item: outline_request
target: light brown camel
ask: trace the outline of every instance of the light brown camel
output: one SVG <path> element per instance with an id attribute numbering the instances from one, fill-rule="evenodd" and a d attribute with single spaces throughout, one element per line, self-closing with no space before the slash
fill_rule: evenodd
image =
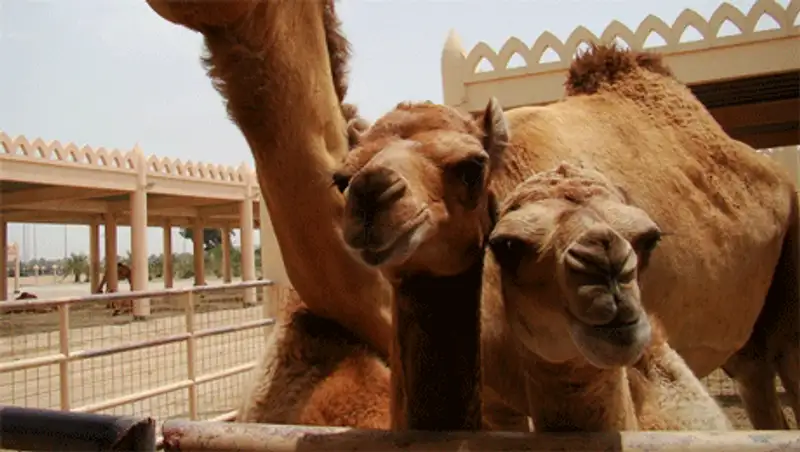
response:
<path id="1" fill-rule="evenodd" d="M 250 143 L 289 277 L 310 311 L 295 298 L 282 314 L 242 410 L 242 419 L 266 422 L 315 423 L 362 426 L 388 426 L 387 408 L 378 399 L 384 390 L 378 382 L 388 373 L 379 358 L 388 354 L 391 331 L 388 320 L 389 284 L 378 274 L 355 261 L 336 238 L 335 220 L 343 207 L 343 198 L 329 185 L 327 173 L 346 150 L 342 115 L 337 103 L 343 98 L 346 47 L 331 6 L 315 2 L 184 2 L 177 0 L 148 0 L 163 18 L 203 33 L 210 51 L 211 77 L 227 102 L 230 113 Z M 687 296 L 670 309 L 658 300 L 655 311 L 673 338 L 673 345 L 699 377 L 707 374 L 747 344 L 734 360 L 754 356 L 735 367 L 753 410 L 769 413 L 767 424 L 775 419 L 774 385 L 766 377 L 774 374 L 776 356 L 795 357 L 787 348 L 795 325 L 780 325 L 797 301 L 796 289 L 785 283 L 786 303 L 774 294 L 766 305 L 757 290 L 767 291 L 763 282 L 735 296 L 736 308 L 719 309 L 721 296 L 706 297 L 706 287 L 700 287 L 700 304 Z M 635 124 L 646 126 L 616 137 L 629 150 L 642 134 L 653 145 L 689 151 L 698 146 L 695 121 L 714 142 L 743 154 L 753 151 L 729 139 L 686 88 L 665 77 L 649 82 L 655 75 L 645 74 L 644 82 L 631 77 L 612 86 L 623 94 L 610 94 L 613 99 L 630 103 L 624 115 L 612 114 L 605 124 L 613 130 Z M 492 315 L 503 312 L 495 292 L 484 305 L 483 348 L 491 351 L 484 366 L 485 400 L 504 399 L 506 411 L 493 406 L 495 428 L 510 429 L 528 410 L 524 392 L 525 373 L 514 341 L 501 321 Z M 759 184 L 744 196 L 751 200 L 765 195 L 769 202 L 753 208 L 763 224 L 768 207 L 779 202 L 778 186 L 786 182 L 773 174 L 772 163 L 745 156 L 745 166 L 733 170 L 760 173 L 773 181 Z M 566 124 L 545 124 L 555 138 L 560 134 L 575 142 L 596 120 L 615 112 L 598 108 L 568 116 Z M 720 230 L 743 238 L 735 247 L 738 252 L 748 240 L 758 253 L 769 253 L 766 234 L 759 237 L 758 225 L 735 215 L 728 224 L 720 224 Z M 731 249 L 718 244 L 725 258 L 717 263 L 728 272 L 710 273 L 714 287 L 725 284 L 729 276 L 753 262 L 733 262 Z M 683 246 L 677 256 L 691 262 L 688 275 L 697 277 L 713 261 L 713 252 L 694 258 Z M 531 173 L 522 164 L 511 162 L 501 196 Z M 703 187 L 701 166 L 689 167 L 684 174 L 658 186 L 673 189 L 678 181 L 693 182 Z M 349 401 L 326 404 L 338 387 L 354 392 Z M 695 190 L 693 203 L 678 208 L 698 219 L 701 212 L 690 212 L 705 195 Z M 709 229 L 701 229 L 690 242 L 714 241 Z M 523 136 L 540 130 L 536 120 L 520 125 Z M 665 90 L 668 95 L 652 113 L 648 106 Z M 609 94 L 587 95 L 601 105 Z M 715 201 L 713 186 L 706 182 L 708 199 Z M 755 280 L 764 280 L 765 267 L 758 267 Z M 588 136 L 581 147 L 593 147 L 594 138 Z M 780 248 L 780 237 L 773 237 L 773 250 Z M 787 222 L 777 208 L 776 223 Z M 694 294 L 684 284 L 677 293 Z M 556 164 L 544 160 L 538 170 Z M 648 99 L 645 95 L 650 88 L 658 91 Z M 608 148 L 613 139 L 600 140 Z M 786 264 L 779 271 L 793 271 Z"/>
<path id="2" fill-rule="evenodd" d="M 490 239 L 493 260 L 499 264 L 501 288 L 509 328 L 522 345 L 535 353 L 540 362 L 528 367 L 528 396 L 535 427 L 545 431 L 587 430 L 594 431 L 623 430 L 728 430 L 733 428 L 728 418 L 680 356 L 671 349 L 656 318 L 650 319 L 642 304 L 639 283 L 662 236 L 661 230 L 646 212 L 630 204 L 625 194 L 599 172 L 562 163 L 556 169 L 531 176 L 507 196 L 499 212 L 499 219 Z M 486 271 L 498 271 L 492 263 Z"/>
<path id="3" fill-rule="evenodd" d="M 333 176 L 334 183 L 345 196 L 346 204 L 342 222 L 343 241 L 366 265 L 378 268 L 393 285 L 393 339 L 390 359 L 391 377 L 391 425 L 394 430 L 425 430 L 448 431 L 475 430 L 481 429 L 480 306 L 485 243 L 494 224 L 496 205 L 488 190 L 492 172 L 500 161 L 508 140 L 502 109 L 493 101 L 488 105 L 479 128 L 471 116 L 433 104 L 402 104 L 381 118 L 362 135 L 351 140 L 356 145 Z"/>
<path id="4" fill-rule="evenodd" d="M 107 303 L 106 308 L 109 309 L 113 309 L 112 316 L 116 316 L 132 309 L 132 301 L 128 300 L 118 300 Z M 132 269 L 127 265 L 119 262 L 116 264 L 118 281 L 127 281 L 130 289 L 132 292 Z M 107 284 L 108 275 L 108 271 L 106 271 L 103 276 L 94 293 L 103 293 L 104 289 Z"/>
<path id="5" fill-rule="evenodd" d="M 774 377 L 779 374 L 797 412 L 800 381 L 798 318 L 798 230 L 796 186 L 777 163 L 728 136 L 687 87 L 676 80 L 657 54 L 622 51 L 611 46 L 594 47 L 574 60 L 566 83 L 568 98 L 545 107 L 523 107 L 505 113 L 512 136 L 507 164 L 508 177 L 497 176 L 493 187 L 500 200 L 530 173 L 545 171 L 564 161 L 596 170 L 613 182 L 628 197 L 630 204 L 644 210 L 660 229 L 670 234 L 652 257 L 649 270 L 641 277 L 644 308 L 662 323 L 672 346 L 700 379 L 721 365 L 736 379 L 749 416 L 756 429 L 788 429 L 776 392 Z M 538 310 L 531 309 L 512 314 L 505 325 L 489 314 L 485 317 L 501 337 L 519 344 L 521 331 L 532 331 L 545 342 L 521 342 L 529 354 L 564 359 L 569 353 L 561 339 L 567 332 Z M 500 354 L 511 345 L 486 341 L 486 369 L 512 362 Z M 485 293 L 484 307 L 488 314 L 503 309 L 492 293 Z M 511 404 L 525 394 L 501 391 Z M 534 372 L 523 364 L 519 372 Z M 496 386 L 491 380 L 487 373 L 487 385 Z"/>
<path id="6" fill-rule="evenodd" d="M 118 281 L 127 281 L 132 291 L 132 280 L 131 271 L 130 267 L 122 263 L 118 262 L 116 266 L 117 268 L 117 275 Z M 107 284 L 108 272 L 106 271 L 103 276 L 103 277 L 98 285 L 93 293 L 103 293 L 104 289 Z"/>
<path id="7" fill-rule="evenodd" d="M 304 304 L 316 314 L 338 322 L 383 356 L 387 356 L 390 339 L 389 285 L 375 270 L 361 264 L 346 250 L 338 236 L 336 223 L 344 203 L 343 196 L 330 186 L 329 175 L 347 152 L 346 125 L 341 104 L 347 90 L 346 74 L 349 45 L 341 32 L 332 1 L 315 0 L 219 1 L 147 0 L 152 9 L 165 19 L 202 34 L 207 48 L 204 64 L 215 87 L 225 100 L 228 114 L 242 131 L 253 153 L 259 180 L 288 276 Z"/>

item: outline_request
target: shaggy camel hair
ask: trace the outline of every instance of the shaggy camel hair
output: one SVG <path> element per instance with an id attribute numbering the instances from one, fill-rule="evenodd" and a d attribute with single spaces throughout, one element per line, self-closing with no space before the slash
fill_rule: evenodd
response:
<path id="1" fill-rule="evenodd" d="M 311 0 L 223 1 L 147 0 L 148 4 L 164 19 L 203 34 L 207 53 L 202 59 L 214 86 L 224 99 L 230 117 L 242 131 L 252 151 L 262 191 L 289 279 L 310 312 L 335 321 L 354 334 L 383 357 L 387 356 L 391 334 L 389 306 L 391 287 L 375 270 L 363 265 L 346 250 L 339 238 L 338 221 L 345 200 L 330 184 L 331 171 L 344 157 L 348 149 L 345 116 L 356 114 L 351 107 L 340 105 L 347 92 L 346 74 L 349 45 L 341 32 L 332 1 Z"/>
<path id="2" fill-rule="evenodd" d="M 166 19 L 204 34 L 210 52 L 211 76 L 254 152 L 261 185 L 290 279 L 299 293 L 286 305 L 244 401 L 243 421 L 388 427 L 388 371 L 383 360 L 389 354 L 391 331 L 389 317 L 390 285 L 379 273 L 358 262 L 341 242 L 336 224 L 345 200 L 330 184 L 329 173 L 347 151 L 341 103 L 347 48 L 330 5 L 319 2 L 186 2 L 178 0 L 147 0 L 153 9 Z M 624 161 L 636 155 L 639 142 L 649 149 L 645 174 L 633 173 L 644 186 L 641 196 L 665 189 L 678 191 L 655 201 L 654 220 L 669 216 L 665 230 L 690 239 L 662 257 L 649 277 L 666 269 L 659 299 L 644 298 L 673 338 L 671 344 L 700 378 L 725 362 L 741 384 L 752 420 L 754 411 L 771 426 L 776 418 L 777 400 L 771 378 L 776 368 L 788 381 L 797 366 L 797 326 L 789 314 L 797 311 L 796 226 L 788 212 L 793 202 L 789 184 L 772 162 L 729 138 L 682 84 L 637 65 L 605 75 L 602 65 L 588 65 L 590 54 L 574 65 L 571 79 L 599 80 L 596 92 L 569 85 L 570 99 L 545 108 L 506 113 L 516 118 L 511 131 L 529 141 L 527 158 L 507 163 L 507 175 L 495 174 L 498 199 L 532 173 L 554 167 L 557 156 L 596 148 L 599 153 L 624 149 Z M 524 367 L 533 355 L 520 346 L 504 324 L 497 283 L 490 280 L 484 287 L 482 346 L 484 350 L 484 411 L 493 429 L 527 429 Z M 653 173 L 652 168 L 674 161 L 676 156 L 683 156 L 685 163 Z M 754 285 L 746 287 L 741 274 L 752 274 Z M 728 160 L 723 150 L 737 156 Z"/>
<path id="3" fill-rule="evenodd" d="M 670 339 L 670 344 L 700 379 L 720 365 L 736 380 L 750 419 L 757 430 L 789 428 L 776 394 L 774 379 L 777 371 L 797 413 L 800 380 L 798 318 L 798 227 L 796 186 L 777 163 L 742 143 L 730 138 L 686 87 L 674 79 L 657 54 L 618 50 L 615 46 L 595 46 L 574 60 L 566 83 L 568 98 L 545 107 L 523 107 L 505 113 L 512 137 L 505 163 L 506 177 L 497 174 L 493 188 L 501 201 L 528 175 L 553 168 L 563 161 L 592 169 L 612 181 L 631 204 L 645 212 L 661 230 L 669 233 L 649 260 L 649 269 L 640 278 L 642 300 L 646 311 L 659 320 Z M 579 355 L 572 342 L 563 340 L 576 330 L 531 305 L 515 310 L 503 305 L 495 292 L 485 290 L 499 283 L 487 264 L 484 285 L 484 334 L 495 334 L 506 341 L 484 341 L 484 367 L 507 366 L 511 373 L 531 374 L 536 371 L 526 361 L 556 360 L 563 361 Z M 523 346 L 523 358 L 514 360 L 502 354 L 515 344 Z M 499 390 L 510 404 L 524 396 L 521 392 Z M 505 323 L 498 321 L 495 314 L 504 310 L 508 315 Z M 493 383 L 487 372 L 486 385 L 497 387 L 501 382 Z M 530 414 L 532 409 L 517 405 L 517 409 Z"/>
<path id="4" fill-rule="evenodd" d="M 480 389 L 480 303 L 485 244 L 494 223 L 496 205 L 488 190 L 492 172 L 500 161 L 509 140 L 502 109 L 492 100 L 484 113 L 481 127 L 468 115 L 430 103 L 400 105 L 380 119 L 361 136 L 351 132 L 355 146 L 332 179 L 347 200 L 342 221 L 343 241 L 365 264 L 379 269 L 393 285 L 393 340 L 390 358 L 391 378 L 391 426 L 393 430 L 479 430 L 482 425 Z"/>
<path id="5" fill-rule="evenodd" d="M 499 212 L 499 219 L 489 241 L 494 261 L 499 265 L 501 288 L 508 323 L 512 332 L 525 347 L 537 354 L 541 362 L 528 368 L 528 396 L 535 428 L 546 431 L 590 430 L 595 431 L 624 430 L 727 430 L 733 428 L 725 414 L 679 355 L 670 348 L 657 319 L 649 319 L 641 302 L 639 280 L 646 270 L 663 233 L 646 212 L 631 205 L 624 193 L 598 172 L 563 163 L 556 168 L 531 176 L 507 196 Z M 538 318 L 534 326 L 526 319 Z"/>

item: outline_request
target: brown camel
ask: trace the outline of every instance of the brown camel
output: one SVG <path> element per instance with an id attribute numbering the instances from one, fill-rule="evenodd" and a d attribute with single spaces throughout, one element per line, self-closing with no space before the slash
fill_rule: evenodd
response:
<path id="1" fill-rule="evenodd" d="M 331 169 L 343 159 L 348 149 L 344 115 L 350 110 L 341 106 L 347 90 L 346 74 L 349 45 L 341 32 L 332 1 L 313 0 L 219 1 L 147 0 L 148 4 L 164 19 L 203 34 L 208 53 L 203 60 L 215 87 L 225 100 L 229 115 L 241 130 L 253 153 L 259 180 L 287 272 L 294 288 L 310 311 L 339 323 L 383 356 L 387 356 L 390 339 L 390 286 L 374 269 L 364 266 L 347 251 L 339 238 L 336 224 L 345 200 L 330 184 Z"/>
<path id="2" fill-rule="evenodd" d="M 131 271 L 130 267 L 122 263 L 118 262 L 116 266 L 117 268 L 117 273 L 118 281 L 127 281 L 132 291 L 132 280 Z M 103 293 L 104 289 L 107 284 L 108 272 L 105 272 L 100 282 L 94 292 L 97 293 Z"/>
<path id="3" fill-rule="evenodd" d="M 109 309 L 113 309 L 112 316 L 116 316 L 132 309 L 132 301 L 128 300 L 118 300 L 107 303 L 106 308 Z M 117 271 L 118 281 L 127 281 L 132 292 L 132 272 L 130 267 L 122 263 L 118 262 L 117 265 Z M 94 293 L 102 293 L 107 284 L 108 272 L 106 271 Z"/>
<path id="4" fill-rule="evenodd" d="M 339 32 L 332 5 L 319 2 L 185 2 L 177 0 L 149 0 L 150 5 L 164 18 L 204 34 L 209 51 L 210 74 L 251 147 L 289 276 L 305 306 L 295 298 L 283 312 L 241 412 L 243 420 L 364 426 L 388 426 L 387 406 L 378 399 L 389 390 L 377 383 L 387 374 L 381 358 L 388 355 L 391 332 L 386 307 L 390 299 L 389 284 L 381 275 L 356 261 L 338 240 L 335 223 L 345 202 L 325 177 L 347 149 L 340 103 L 345 91 L 346 42 Z M 599 117 L 610 132 L 623 128 L 628 132 L 601 135 L 604 151 L 617 145 L 629 150 L 640 138 L 665 151 L 649 157 L 648 173 L 667 150 L 686 156 L 697 148 L 706 156 L 694 163 L 659 173 L 653 178 L 643 173 L 639 179 L 661 181 L 657 187 L 684 192 L 692 203 L 678 204 L 675 212 L 688 215 L 693 226 L 713 204 L 741 197 L 749 208 L 754 199 L 765 199 L 765 204 L 752 206 L 754 223 L 733 211 L 725 224 L 726 211 L 712 210 L 716 227 L 689 228 L 691 248 L 683 245 L 659 266 L 670 270 L 667 275 L 678 289 L 651 303 L 673 339 L 672 344 L 699 377 L 728 361 L 727 370 L 736 373 L 751 410 L 767 412 L 767 425 L 776 419 L 774 387 L 767 377 L 777 368 L 787 376 L 796 353 L 796 326 L 779 313 L 790 312 L 797 302 L 790 252 L 796 241 L 788 241 L 778 273 L 771 294 L 766 298 L 766 266 L 760 265 L 754 272 L 755 285 L 728 296 L 727 281 L 741 281 L 753 263 L 775 261 L 787 223 L 786 206 L 780 204 L 789 186 L 770 162 L 751 156 L 752 150 L 729 139 L 687 89 L 670 78 L 645 72 L 636 66 L 621 82 L 604 84 L 602 91 L 547 107 L 542 112 L 565 109 L 562 104 L 598 103 L 540 127 L 536 115 L 522 108 L 531 121 L 518 121 L 521 136 L 551 132 L 541 143 L 558 150 L 527 167 L 525 162 L 509 162 L 507 177 L 494 177 L 499 199 L 529 174 L 556 165 L 552 160 L 564 147 L 559 137 L 582 149 L 594 147 L 596 137 L 582 132 L 595 129 Z M 525 371 L 518 346 L 499 316 L 503 312 L 496 288 L 497 280 L 484 284 L 483 331 L 485 400 L 505 401 L 491 409 L 495 428 L 512 429 L 530 410 L 525 398 Z M 756 184 L 741 194 L 729 186 L 718 195 L 714 181 L 701 179 L 709 160 L 734 169 L 729 173 L 710 172 L 719 181 L 758 175 Z M 745 155 L 730 161 L 711 151 L 714 147 Z M 716 240 L 713 231 L 736 237 L 731 247 Z M 761 228 L 772 205 L 777 226 Z M 658 220 L 671 206 L 664 199 L 652 216 Z M 608 97 L 613 105 L 626 103 L 626 110 L 601 109 Z M 599 66 L 577 76 L 604 78 Z M 733 253 L 752 252 L 752 260 L 737 262 Z M 325 405 L 316 405 L 348 391 L 354 394 Z M 684 232 L 677 220 L 667 224 L 678 234 Z M 709 287 L 701 285 L 698 274 L 710 276 Z M 720 309 L 720 300 L 732 301 L 736 307 Z M 683 170 L 671 180 L 660 175 Z M 678 272 L 682 261 L 688 262 L 685 275 Z M 695 257 L 695 249 L 707 251 Z"/>
<path id="5" fill-rule="evenodd" d="M 519 108 L 505 113 L 512 136 L 507 164 L 508 178 L 497 176 L 493 187 L 501 200 L 528 174 L 547 170 L 564 161 L 594 169 L 618 186 L 632 205 L 644 210 L 661 230 L 669 233 L 655 252 L 641 281 L 644 307 L 662 323 L 672 346 L 700 379 L 721 365 L 736 379 L 751 422 L 757 430 L 789 428 L 777 399 L 774 378 L 779 374 L 797 412 L 800 381 L 798 318 L 798 231 L 796 187 L 777 163 L 728 136 L 686 87 L 674 79 L 657 54 L 622 51 L 612 46 L 593 47 L 573 62 L 567 82 L 568 99 L 548 106 Z M 568 360 L 578 352 L 561 339 L 582 329 L 568 328 L 532 307 L 515 312 L 506 305 L 507 321 L 504 325 L 491 316 L 485 317 L 499 333 L 541 359 Z M 510 344 L 484 342 L 488 350 L 485 365 L 487 369 L 511 360 L 500 355 Z M 503 310 L 494 293 L 484 292 L 485 311 Z M 523 364 L 520 373 L 534 372 Z M 485 277 L 497 282 L 488 269 Z M 509 403 L 524 395 L 519 392 Z M 526 227 L 535 230 L 538 222 Z"/>
<path id="6" fill-rule="evenodd" d="M 402 104 L 379 120 L 360 137 L 354 136 L 355 149 L 349 153 L 341 168 L 333 176 L 334 183 L 347 199 L 341 228 L 344 242 L 366 265 L 378 268 L 393 285 L 393 341 L 390 359 L 391 377 L 391 425 L 394 430 L 477 430 L 481 428 L 480 307 L 484 247 L 495 216 L 496 206 L 488 191 L 491 174 L 500 161 L 508 139 L 502 110 L 494 100 L 487 108 L 480 128 L 469 115 L 433 104 Z"/>
<path id="7" fill-rule="evenodd" d="M 662 236 L 661 230 L 646 212 L 630 204 L 623 191 L 598 172 L 563 163 L 555 169 L 531 176 L 507 196 L 499 212 L 499 221 L 491 236 L 490 245 L 494 259 L 499 265 L 501 287 L 508 325 L 521 344 L 536 354 L 539 362 L 528 368 L 530 410 L 537 429 L 548 431 L 581 430 L 728 430 L 733 428 L 725 414 L 679 355 L 668 346 L 657 318 L 650 319 L 643 306 L 639 283 Z M 487 271 L 497 271 L 493 265 Z"/>

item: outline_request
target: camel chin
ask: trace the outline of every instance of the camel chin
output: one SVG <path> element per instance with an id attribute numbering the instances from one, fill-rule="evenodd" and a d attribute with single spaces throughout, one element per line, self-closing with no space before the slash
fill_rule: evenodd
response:
<path id="1" fill-rule="evenodd" d="M 641 316 L 637 321 L 629 325 L 617 326 L 600 326 L 590 325 L 573 318 L 569 323 L 570 336 L 576 347 L 583 357 L 596 368 L 606 369 L 632 365 L 641 358 L 646 348 L 650 344 L 652 336 L 652 329 L 649 319 L 645 316 Z"/>

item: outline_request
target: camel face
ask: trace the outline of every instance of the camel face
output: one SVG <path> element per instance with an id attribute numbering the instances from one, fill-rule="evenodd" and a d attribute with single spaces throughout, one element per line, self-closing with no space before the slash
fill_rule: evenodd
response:
<path id="1" fill-rule="evenodd" d="M 556 170 L 532 176 L 510 194 L 500 212 L 501 217 L 489 240 L 492 252 L 501 269 L 505 307 L 511 329 L 530 350 L 548 361 L 561 362 L 582 358 L 595 367 L 604 368 L 629 365 L 638 360 L 651 339 L 651 327 L 641 302 L 639 275 L 646 267 L 651 253 L 661 235 L 659 228 L 644 211 L 628 204 L 624 194 L 598 173 L 562 163 Z"/>
<path id="2" fill-rule="evenodd" d="M 491 170 L 505 147 L 507 135 L 501 109 L 492 99 L 486 109 L 483 129 L 470 117 L 448 107 L 429 103 L 403 104 L 381 118 L 366 131 L 351 138 L 355 146 L 334 176 L 334 183 L 345 197 L 346 202 L 341 222 L 343 239 L 348 248 L 364 263 L 392 274 L 421 270 L 440 276 L 451 275 L 462 271 L 474 261 L 490 225 L 488 184 Z"/>

